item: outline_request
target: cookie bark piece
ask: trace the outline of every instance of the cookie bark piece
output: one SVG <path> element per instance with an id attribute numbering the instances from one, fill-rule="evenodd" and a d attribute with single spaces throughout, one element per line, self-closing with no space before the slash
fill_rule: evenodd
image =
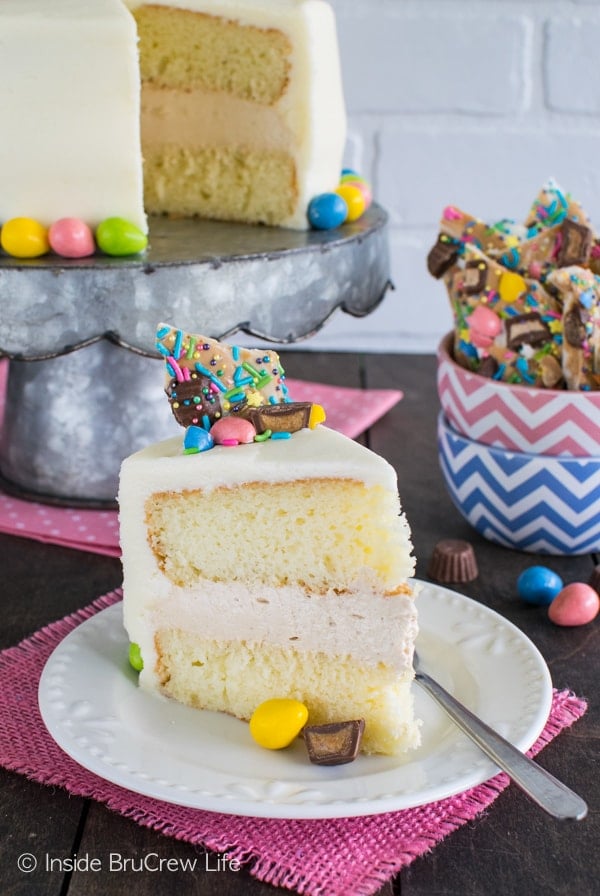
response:
<path id="1" fill-rule="evenodd" d="M 562 331 L 563 335 L 562 356 L 562 366 L 565 382 L 568 389 L 577 390 L 596 390 L 600 388 L 600 278 L 588 269 L 578 266 L 571 266 L 564 268 L 559 268 L 550 275 L 549 283 L 557 292 L 562 303 Z"/>

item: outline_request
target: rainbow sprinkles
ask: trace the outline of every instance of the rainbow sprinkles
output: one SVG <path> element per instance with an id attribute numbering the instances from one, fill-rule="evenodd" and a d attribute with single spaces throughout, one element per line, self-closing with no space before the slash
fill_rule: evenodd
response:
<path id="1" fill-rule="evenodd" d="M 302 428 L 313 428 L 326 419 L 322 406 L 308 402 L 293 402 L 285 382 L 285 373 L 277 353 L 271 350 L 253 349 L 222 343 L 212 338 L 188 333 L 162 322 L 157 328 L 156 348 L 165 359 L 166 371 L 165 389 L 175 420 L 186 429 L 183 445 L 185 454 L 196 454 L 210 449 L 216 444 L 231 446 L 274 439 L 286 439 Z"/>

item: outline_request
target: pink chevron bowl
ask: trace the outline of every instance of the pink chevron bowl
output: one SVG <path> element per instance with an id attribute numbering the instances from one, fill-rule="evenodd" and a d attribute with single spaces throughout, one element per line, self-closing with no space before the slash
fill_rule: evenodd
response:
<path id="1" fill-rule="evenodd" d="M 448 333 L 438 347 L 437 387 L 441 406 L 448 420 L 456 431 L 479 443 L 509 450 L 550 456 L 573 457 L 600 456 L 600 391 L 591 392 L 542 389 L 504 383 L 470 372 L 455 362 L 452 356 L 453 333 Z"/>

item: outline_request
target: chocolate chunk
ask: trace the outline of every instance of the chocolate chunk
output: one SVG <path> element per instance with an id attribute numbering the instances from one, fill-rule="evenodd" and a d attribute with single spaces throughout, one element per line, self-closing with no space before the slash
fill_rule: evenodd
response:
<path id="1" fill-rule="evenodd" d="M 349 763 L 355 759 L 358 754 L 365 726 L 364 719 L 360 719 L 327 724 L 305 726 L 303 730 L 304 738 L 310 761 L 315 764 L 330 766 Z"/>
<path id="2" fill-rule="evenodd" d="M 259 434 L 269 430 L 273 432 L 296 432 L 308 426 L 313 405 L 311 402 L 290 402 L 277 405 L 269 405 L 249 410 L 246 416 L 250 419 Z"/>
<path id="3" fill-rule="evenodd" d="M 494 357 L 489 354 L 481 359 L 480 363 L 476 371 L 480 375 L 489 378 L 493 378 L 499 367 L 498 363 Z"/>
<path id="4" fill-rule="evenodd" d="M 554 356 L 547 354 L 542 357 L 539 361 L 540 375 L 544 387 L 552 389 L 558 387 L 562 381 L 563 375 L 562 368 L 558 361 Z"/>
<path id="5" fill-rule="evenodd" d="M 196 375 L 192 378 L 181 382 L 174 378 L 170 380 L 165 390 L 167 394 L 173 415 L 179 424 L 184 427 L 201 424 L 203 417 L 208 417 L 211 423 L 220 417 L 222 413 L 221 403 L 219 397 L 211 387 L 211 382 L 206 376 Z"/>
<path id="6" fill-rule="evenodd" d="M 543 344 L 551 339 L 551 334 L 548 326 L 537 312 L 532 312 L 515 316 L 506 319 L 505 325 L 507 340 L 507 347 L 516 352 L 523 345 L 529 345 L 534 346 Z"/>
<path id="7" fill-rule="evenodd" d="M 563 319 L 563 332 L 565 340 L 572 346 L 576 348 L 581 348 L 584 343 L 586 335 L 586 329 L 578 309 L 573 308 L 566 313 Z"/>
<path id="8" fill-rule="evenodd" d="M 443 539 L 436 544 L 431 558 L 427 574 L 433 580 L 442 583 L 462 583 L 471 581 L 478 577 L 478 569 L 473 547 L 469 542 L 455 539 Z"/>
<path id="9" fill-rule="evenodd" d="M 593 242 L 593 235 L 590 228 L 567 218 L 563 223 L 560 231 L 561 241 L 557 259 L 558 267 L 564 267 L 572 265 L 586 265 L 589 259 Z"/>
<path id="10" fill-rule="evenodd" d="M 484 261 L 475 259 L 466 263 L 463 275 L 463 283 L 462 288 L 464 293 L 468 295 L 475 295 L 484 291 L 487 282 L 488 266 Z"/>
<path id="11" fill-rule="evenodd" d="M 441 278 L 457 260 L 458 256 L 458 250 L 456 245 L 446 234 L 440 233 L 437 241 L 430 251 L 427 258 L 427 267 L 430 274 L 437 279 Z"/>

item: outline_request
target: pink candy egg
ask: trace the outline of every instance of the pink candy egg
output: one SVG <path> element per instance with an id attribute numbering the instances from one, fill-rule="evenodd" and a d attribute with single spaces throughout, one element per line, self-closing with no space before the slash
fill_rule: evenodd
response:
<path id="1" fill-rule="evenodd" d="M 495 338 L 500 332 L 502 328 L 502 323 L 498 315 L 489 308 L 482 305 L 478 305 L 468 318 L 467 322 L 470 330 L 471 342 L 477 347 L 484 349 L 489 348 L 492 344 Z"/>
<path id="2" fill-rule="evenodd" d="M 231 446 L 241 444 L 245 444 L 253 442 L 256 434 L 256 430 L 252 423 L 244 418 L 231 416 L 227 416 L 221 418 L 213 424 L 209 432 L 217 445 Z"/>
<path id="3" fill-rule="evenodd" d="M 538 261 L 532 261 L 529 266 L 529 276 L 535 279 L 539 279 L 542 275 L 543 271 L 541 263 Z"/>
<path id="4" fill-rule="evenodd" d="M 462 217 L 460 213 L 454 206 L 447 206 L 443 211 L 442 217 L 446 220 L 450 221 L 453 220 L 458 220 Z"/>
<path id="5" fill-rule="evenodd" d="M 48 235 L 50 246 L 57 255 L 68 258 L 80 258 L 94 254 L 96 248 L 91 228 L 83 221 L 76 218 L 62 218 L 51 225 Z"/>
<path id="6" fill-rule="evenodd" d="M 571 583 L 562 589 L 554 599 L 548 609 L 548 617 L 554 624 L 562 626 L 577 626 L 587 624 L 595 618 L 600 609 L 600 598 L 597 592 L 587 584 L 581 583 Z"/>

